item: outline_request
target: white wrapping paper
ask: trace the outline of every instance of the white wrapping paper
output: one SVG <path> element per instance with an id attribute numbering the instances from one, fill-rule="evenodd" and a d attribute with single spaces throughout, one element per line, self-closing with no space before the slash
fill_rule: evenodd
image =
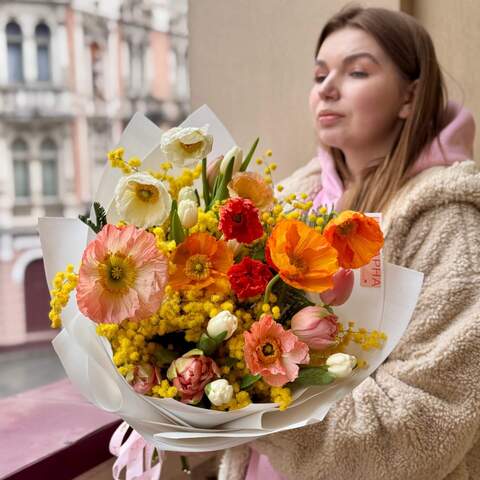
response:
<path id="1" fill-rule="evenodd" d="M 222 412 L 197 408 L 172 399 L 158 399 L 137 394 L 118 372 L 112 361 L 112 350 L 107 340 L 96 335 L 94 323 L 80 313 L 73 295 L 63 314 L 63 329 L 53 341 L 53 345 L 69 377 L 82 394 L 91 402 L 100 408 L 118 414 L 147 440 L 162 449 L 183 452 L 200 452 L 229 448 L 269 434 L 314 423 L 322 420 L 332 405 L 368 377 L 388 356 L 400 339 L 412 316 L 423 280 L 423 274 L 386 263 L 382 265 L 382 284 L 380 288 L 367 288 L 360 285 L 360 274 L 355 270 L 355 287 L 349 302 L 334 309 L 343 324 L 351 321 L 369 330 L 381 330 L 389 336 L 383 349 L 360 353 L 368 362 L 369 368 L 357 369 L 352 377 L 323 387 L 311 387 L 295 391 L 292 404 L 286 411 L 280 412 L 275 404 L 252 404 L 243 409 L 230 412 Z M 47 277 L 50 287 L 54 274 L 71 262 L 78 267 L 84 249 L 92 236 L 85 225 L 76 219 L 54 218 L 39 218 L 39 228 Z M 134 155 L 142 158 L 144 168 L 156 168 L 163 160 L 159 146 L 161 131 L 141 114 L 135 114 L 118 143 L 125 148 L 127 158 Z M 182 126 L 201 126 L 209 123 L 209 131 L 214 137 L 214 146 L 210 158 L 215 158 L 235 144 L 233 138 L 209 108 L 204 105 L 189 117 Z M 110 207 L 116 184 L 121 174 L 117 170 L 105 168 L 95 200 Z M 107 208 L 110 223 L 116 221 L 114 208 Z M 358 353 L 354 344 L 350 353 Z"/>

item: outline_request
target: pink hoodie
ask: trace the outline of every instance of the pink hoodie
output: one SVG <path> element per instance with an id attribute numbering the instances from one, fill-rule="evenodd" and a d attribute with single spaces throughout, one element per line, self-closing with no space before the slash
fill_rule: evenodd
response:
<path id="1" fill-rule="evenodd" d="M 473 145 L 475 133 L 475 124 L 472 114 L 466 109 L 455 103 L 450 101 L 447 105 L 444 125 L 438 137 L 445 153 L 445 158 L 441 151 L 438 141 L 434 140 L 431 145 L 426 147 L 413 166 L 411 173 L 412 177 L 424 170 L 434 166 L 447 166 L 473 157 Z M 321 180 L 322 188 L 314 199 L 313 208 L 318 208 L 324 205 L 336 205 L 344 191 L 343 183 L 336 171 L 333 159 L 326 150 L 318 148 L 317 158 L 322 167 Z"/>
<path id="2" fill-rule="evenodd" d="M 468 110 L 453 102 L 448 102 L 445 114 L 445 123 L 438 137 L 445 153 L 445 158 L 436 140 L 424 150 L 412 167 L 411 177 L 433 166 L 450 165 L 473 157 L 473 144 L 475 133 L 475 123 L 472 115 Z M 322 169 L 321 178 L 322 189 L 318 192 L 314 199 L 313 209 L 324 205 L 336 205 L 344 192 L 343 184 L 336 171 L 333 159 L 325 149 L 319 149 L 316 157 L 321 164 Z M 245 480 L 254 480 L 266 478 L 270 480 L 287 480 L 274 470 L 266 456 L 260 454 L 253 448 Z"/>

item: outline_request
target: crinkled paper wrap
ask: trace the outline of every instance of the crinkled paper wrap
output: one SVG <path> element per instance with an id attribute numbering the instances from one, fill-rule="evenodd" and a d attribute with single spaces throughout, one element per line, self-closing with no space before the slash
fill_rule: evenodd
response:
<path id="1" fill-rule="evenodd" d="M 112 352 L 109 342 L 96 334 L 95 324 L 79 312 L 73 295 L 63 314 L 63 329 L 53 341 L 53 345 L 71 381 L 90 402 L 107 411 L 118 414 L 148 441 L 160 449 L 184 452 L 204 452 L 233 447 L 265 435 L 314 423 L 322 420 L 331 406 L 364 380 L 385 360 L 400 339 L 412 316 L 422 284 L 423 275 L 418 272 L 382 262 L 382 284 L 380 288 L 368 288 L 360 286 L 359 272 L 355 270 L 355 286 L 350 301 L 334 310 L 342 322 L 355 321 L 356 325 L 372 330 L 376 329 L 385 332 L 388 338 L 383 349 L 360 353 L 361 357 L 368 361 L 369 368 L 356 371 L 351 377 L 326 386 L 304 388 L 294 392 L 292 405 L 281 413 L 275 403 L 252 404 L 240 410 L 225 412 L 202 409 L 171 399 L 159 399 L 137 394 L 119 373 L 112 362 Z M 39 219 L 39 228 L 44 257 L 45 268 L 50 288 L 54 274 L 70 263 L 78 266 L 86 245 L 93 237 L 87 226 L 76 219 L 46 217 Z M 128 125 L 118 144 L 125 148 L 126 158 L 134 155 L 142 158 L 144 168 L 156 168 L 163 160 L 159 146 L 161 131 L 143 115 L 137 113 Z M 201 126 L 209 123 L 209 132 L 214 136 L 214 146 L 209 158 L 214 158 L 235 145 L 231 135 L 208 107 L 203 106 L 186 119 L 182 126 Z M 107 207 L 109 222 L 116 222 L 114 210 L 111 206 L 115 186 L 121 175 L 117 169 L 105 168 L 95 199 Z M 350 353 L 359 353 L 352 344 Z"/>

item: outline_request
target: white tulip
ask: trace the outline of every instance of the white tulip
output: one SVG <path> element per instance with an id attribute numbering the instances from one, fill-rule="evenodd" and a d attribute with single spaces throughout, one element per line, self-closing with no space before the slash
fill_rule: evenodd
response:
<path id="1" fill-rule="evenodd" d="M 188 200 L 182 200 L 178 205 L 177 212 L 181 223 L 184 228 L 188 229 L 192 227 L 197 224 L 198 220 L 198 209 L 196 201 Z"/>
<path id="2" fill-rule="evenodd" d="M 220 174 L 224 174 L 230 161 L 232 157 L 234 157 L 234 161 L 232 174 L 238 172 L 240 168 L 243 158 L 243 154 L 242 149 L 237 146 L 233 146 L 225 155 L 220 165 Z"/>
<path id="3" fill-rule="evenodd" d="M 186 200 L 197 201 L 197 197 L 194 188 L 190 186 L 186 186 L 186 187 L 181 188 L 178 194 L 178 201 L 179 203 L 184 200 Z"/>
<path id="4" fill-rule="evenodd" d="M 235 239 L 231 239 L 227 241 L 227 244 L 230 249 L 231 249 L 234 255 L 234 256 L 238 254 L 242 246 L 242 244 Z"/>
<path id="5" fill-rule="evenodd" d="M 168 217 L 170 213 L 172 201 L 167 188 L 162 182 L 146 172 L 138 172 L 122 177 L 116 186 L 114 196 L 116 208 L 121 219 L 126 222 L 141 228 L 147 228 L 157 225 L 161 225 Z"/>
<path id="6" fill-rule="evenodd" d="M 227 380 L 223 379 L 218 379 L 206 385 L 204 390 L 211 403 L 216 406 L 219 406 L 229 402 L 233 397 L 233 387 L 229 384 Z"/>
<path id="7" fill-rule="evenodd" d="M 161 148 L 167 159 L 176 165 L 182 167 L 192 165 L 207 156 L 211 151 L 213 143 L 213 136 L 207 134 L 208 130 L 208 124 L 201 128 L 188 127 L 184 128 L 180 127 L 175 127 L 165 132 L 161 138 Z"/>
<path id="8" fill-rule="evenodd" d="M 231 337 L 237 328 L 238 326 L 238 321 L 237 317 L 227 310 L 223 310 L 209 320 L 207 327 L 207 332 L 210 337 L 214 337 L 226 331 L 227 333 L 225 340 Z"/>
<path id="9" fill-rule="evenodd" d="M 326 365 L 328 366 L 328 372 L 335 377 L 339 378 L 343 378 L 348 377 L 351 373 L 357 362 L 357 360 L 355 356 L 343 353 L 336 353 L 329 356 L 326 361 Z"/>

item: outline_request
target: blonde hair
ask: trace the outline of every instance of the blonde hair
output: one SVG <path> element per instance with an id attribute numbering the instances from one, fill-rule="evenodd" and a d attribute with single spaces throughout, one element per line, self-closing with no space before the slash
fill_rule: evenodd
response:
<path id="1" fill-rule="evenodd" d="M 376 165 L 364 171 L 360 182 L 352 183 L 342 198 L 341 207 L 365 211 L 382 211 L 409 178 L 409 170 L 422 151 L 431 144 L 440 132 L 447 99 L 444 81 L 430 35 L 414 18 L 404 13 L 380 8 L 364 8 L 357 6 L 347 6 L 331 18 L 320 33 L 315 52 L 315 59 L 326 38 L 335 31 L 348 27 L 361 29 L 373 37 L 395 64 L 401 77 L 410 82 L 418 81 L 412 107 L 412 113 L 404 120 L 398 135 L 388 155 Z M 331 148 L 337 171 L 345 185 L 353 180 L 346 163 L 343 153 L 338 148 Z"/>

